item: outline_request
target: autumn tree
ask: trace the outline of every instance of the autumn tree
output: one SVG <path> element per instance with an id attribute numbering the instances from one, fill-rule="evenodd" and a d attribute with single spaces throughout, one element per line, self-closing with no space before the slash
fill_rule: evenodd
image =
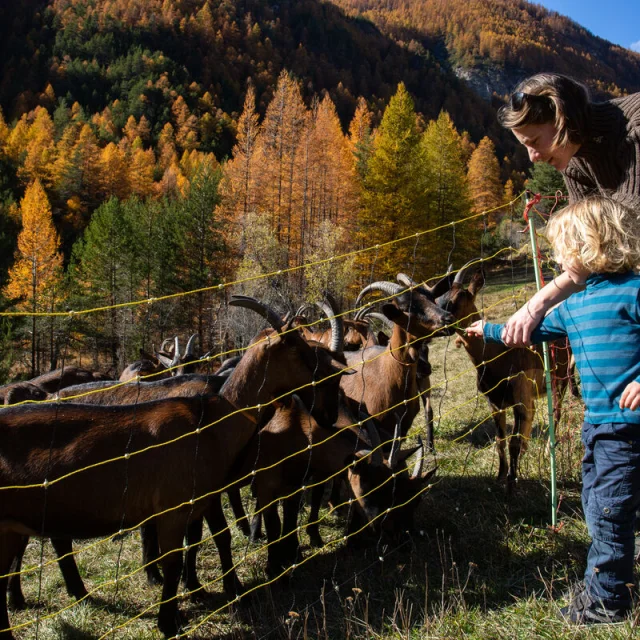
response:
<path id="1" fill-rule="evenodd" d="M 31 373 L 33 377 L 39 373 L 39 364 L 37 356 L 39 335 L 37 329 L 37 313 L 52 313 L 61 296 L 62 270 L 62 256 L 59 250 L 60 240 L 53 224 L 50 204 L 40 181 L 36 179 L 26 190 L 20 205 L 22 229 L 18 237 L 18 245 L 14 264 L 9 271 L 5 294 L 9 297 L 17 300 L 17 309 L 31 312 Z M 50 364 L 55 365 L 55 348 L 53 342 L 54 323 L 51 318 Z"/>
<path id="2" fill-rule="evenodd" d="M 407 236 L 419 229 L 423 200 L 420 190 L 420 166 L 418 160 L 418 151 L 420 138 L 417 128 L 413 101 L 402 82 L 385 110 L 381 123 L 374 140 L 373 150 L 367 167 L 362 198 L 363 206 L 359 222 L 359 240 L 362 246 L 370 247 L 374 245 L 388 243 Z M 385 277 L 394 276 L 399 269 L 405 270 L 412 257 L 414 243 L 405 241 L 381 247 L 376 251 L 365 252 L 359 264 L 368 275 L 373 261 Z"/>
<path id="3" fill-rule="evenodd" d="M 493 143 L 488 137 L 484 137 L 473 152 L 469 160 L 468 171 L 469 194 L 471 199 L 471 213 L 489 212 L 501 206 L 503 202 L 504 189 L 500 179 L 500 167 L 495 152 L 495 147 Z M 496 214 L 489 214 L 487 220 L 489 227 L 495 226 Z"/>
<path id="4" fill-rule="evenodd" d="M 421 169 L 419 173 L 420 184 L 424 195 L 424 207 L 421 214 L 419 228 L 429 230 L 420 246 L 420 256 L 426 273 L 433 275 L 444 272 L 449 264 L 454 258 L 453 252 L 464 257 L 468 256 L 475 239 L 480 237 L 477 222 L 455 223 L 469 216 L 470 206 L 466 168 L 463 160 L 464 154 L 464 146 L 461 137 L 448 114 L 442 111 L 436 120 L 430 122 L 421 139 L 420 147 Z"/>
<path id="5" fill-rule="evenodd" d="M 243 110 L 238 122 L 237 131 L 237 142 L 232 151 L 232 158 L 225 164 L 221 186 L 221 194 L 223 201 L 223 213 L 231 227 L 240 229 L 237 235 L 239 241 L 238 248 L 241 255 L 244 251 L 246 243 L 245 237 L 247 217 L 250 211 L 255 211 L 257 176 L 256 142 L 259 131 L 258 116 L 255 110 L 255 92 L 253 87 L 250 83 L 245 97 Z"/>
<path id="6" fill-rule="evenodd" d="M 256 202 L 257 210 L 271 220 L 276 237 L 287 249 L 288 256 L 291 250 L 291 230 L 293 207 L 293 187 L 296 151 L 305 122 L 306 109 L 302 100 L 298 83 L 284 70 L 280 75 L 275 93 L 267 109 L 258 140 L 257 159 L 261 168 L 259 186 L 260 199 Z"/>

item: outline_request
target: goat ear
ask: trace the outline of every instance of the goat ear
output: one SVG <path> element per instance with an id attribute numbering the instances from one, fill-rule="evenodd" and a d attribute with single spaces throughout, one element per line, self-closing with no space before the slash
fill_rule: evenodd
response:
<path id="1" fill-rule="evenodd" d="M 468 290 L 474 297 L 480 289 L 482 289 L 485 283 L 484 274 L 482 270 L 477 270 L 474 274 L 469 285 Z"/>
<path id="2" fill-rule="evenodd" d="M 401 322 L 402 320 L 406 320 L 406 316 L 398 307 L 393 304 L 387 303 L 382 306 L 382 311 L 383 315 L 393 322 Z"/>

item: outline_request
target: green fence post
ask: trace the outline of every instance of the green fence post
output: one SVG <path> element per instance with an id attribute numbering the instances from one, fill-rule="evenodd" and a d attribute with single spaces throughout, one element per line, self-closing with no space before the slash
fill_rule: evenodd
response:
<path id="1" fill-rule="evenodd" d="M 556 445 L 551 374 L 549 348 L 548 343 L 543 342 L 543 358 L 545 374 L 549 420 L 550 471 L 551 489 L 551 522 L 553 527 L 557 527 L 557 495 L 556 472 Z M 538 251 L 536 234 L 534 225 L 529 216 L 529 211 L 541 198 L 540 194 L 535 194 L 531 201 L 528 191 L 525 200 L 526 204 L 523 216 L 529 227 L 533 263 L 537 290 L 542 288 L 542 267 L 538 258 Z"/>

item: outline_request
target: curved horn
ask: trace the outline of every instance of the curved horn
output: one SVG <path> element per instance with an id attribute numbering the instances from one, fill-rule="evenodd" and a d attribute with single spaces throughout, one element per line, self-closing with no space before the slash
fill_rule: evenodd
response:
<path id="1" fill-rule="evenodd" d="M 280 331 L 284 325 L 284 323 L 280 316 L 269 306 L 249 296 L 237 295 L 233 295 L 229 301 L 229 305 L 242 307 L 250 309 L 257 313 L 267 320 L 272 327 L 277 331 Z"/>
<path id="2" fill-rule="evenodd" d="M 342 352 L 344 340 L 344 327 L 342 318 L 337 318 L 335 309 L 330 302 L 331 298 L 327 298 L 327 301 L 317 302 L 316 305 L 327 317 L 330 323 L 332 331 L 332 337 L 329 349 L 333 352 Z"/>
<path id="3" fill-rule="evenodd" d="M 362 423 L 362 426 L 368 436 L 372 451 L 371 458 L 371 465 L 382 466 L 383 460 L 380 436 L 373 420 L 368 417 L 367 415 L 360 412 L 360 419 Z"/>
<path id="4" fill-rule="evenodd" d="M 395 283 L 384 281 L 381 281 L 372 283 L 363 289 L 359 294 L 356 300 L 355 306 L 359 307 L 362 299 L 365 295 L 373 291 L 381 291 L 389 296 L 395 296 L 405 291 L 405 287 Z"/>
<path id="5" fill-rule="evenodd" d="M 478 261 L 478 259 L 472 259 L 460 268 L 454 279 L 454 284 L 462 285 L 467 271 L 470 266 Z"/>
<path id="6" fill-rule="evenodd" d="M 376 319 L 380 321 L 389 329 L 394 329 L 394 323 L 388 318 L 384 314 L 377 312 L 370 312 L 367 316 L 368 318 L 372 318 Z"/>
<path id="7" fill-rule="evenodd" d="M 179 340 L 178 336 L 175 336 L 175 344 L 173 358 L 170 367 L 174 367 L 180 364 L 181 360 L 179 344 Z M 176 370 L 172 371 L 172 375 L 176 375 Z"/>
<path id="8" fill-rule="evenodd" d="M 398 273 L 396 277 L 397 281 L 402 285 L 406 287 L 415 287 L 419 284 L 406 274 L 402 273 Z"/>
<path id="9" fill-rule="evenodd" d="M 449 263 L 446 274 L 436 282 L 433 286 L 429 287 L 425 285 L 426 289 L 436 298 L 440 297 L 440 296 L 449 291 L 453 283 L 451 279 L 452 269 L 453 271 L 453 265 Z"/>
<path id="10" fill-rule="evenodd" d="M 416 461 L 412 472 L 410 478 L 413 479 L 417 478 L 421 476 L 424 462 L 424 447 L 422 439 L 418 436 L 419 448 L 416 454 Z"/>
<path id="11" fill-rule="evenodd" d="M 311 309 L 312 305 L 308 303 L 303 303 L 305 304 L 300 305 L 296 312 L 295 311 L 295 316 L 303 316 L 306 310 Z"/>
<path id="12" fill-rule="evenodd" d="M 185 360 L 189 357 L 193 357 L 195 355 L 194 350 L 195 339 L 197 338 L 197 334 L 192 334 L 189 339 L 186 347 L 185 352 L 182 358 Z"/>
<path id="13" fill-rule="evenodd" d="M 388 463 L 390 469 L 394 470 L 397 465 L 398 461 L 398 455 L 400 448 L 401 444 L 401 440 L 400 423 L 398 422 L 395 427 L 393 441 L 390 453 L 389 452 Z"/>
<path id="14" fill-rule="evenodd" d="M 166 338 L 168 339 L 164 339 L 159 350 L 159 353 L 167 353 L 169 352 L 165 351 L 165 348 L 169 348 L 165 345 L 172 343 L 174 341 L 170 338 Z"/>

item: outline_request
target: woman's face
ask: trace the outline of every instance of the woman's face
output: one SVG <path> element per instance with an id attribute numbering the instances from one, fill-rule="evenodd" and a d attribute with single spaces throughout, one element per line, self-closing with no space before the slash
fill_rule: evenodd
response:
<path id="1" fill-rule="evenodd" d="M 534 162 L 546 162 L 555 168 L 559 171 L 563 171 L 567 166 L 570 160 L 579 149 L 579 145 L 570 142 L 567 146 L 559 147 L 554 145 L 553 141 L 556 134 L 556 129 L 554 123 L 547 123 L 543 124 L 531 124 L 513 129 L 513 132 L 518 141 L 526 147 L 531 161 Z"/>

